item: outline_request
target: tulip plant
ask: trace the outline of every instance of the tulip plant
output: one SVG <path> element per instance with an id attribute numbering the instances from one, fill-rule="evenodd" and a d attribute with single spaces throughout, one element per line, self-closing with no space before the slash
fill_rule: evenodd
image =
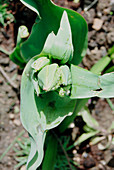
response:
<path id="1" fill-rule="evenodd" d="M 104 98 L 109 98 L 114 97 L 114 73 L 111 73 L 103 75 L 98 75 L 77 66 L 80 63 L 86 52 L 87 46 L 87 26 L 86 22 L 81 15 L 71 10 L 59 7 L 54 4 L 49 0 L 21 0 L 21 2 L 31 9 L 37 13 L 37 17 L 31 33 L 28 39 L 28 32 L 25 27 L 21 27 L 18 36 L 20 41 L 17 41 L 17 45 L 10 57 L 13 61 L 22 67 L 27 63 L 22 76 L 21 87 L 21 120 L 23 125 L 28 132 L 30 137 L 31 143 L 31 150 L 28 158 L 27 167 L 28 170 L 36 170 L 39 166 L 43 170 L 49 170 L 54 168 L 54 162 L 56 155 L 57 146 L 57 142 L 54 135 L 50 135 L 49 138 L 47 148 L 44 155 L 44 145 L 46 136 L 49 130 L 55 128 L 60 133 L 62 133 L 74 119 L 76 115 L 85 104 L 88 98 L 96 96 Z M 24 34 L 26 36 L 21 36 Z"/>

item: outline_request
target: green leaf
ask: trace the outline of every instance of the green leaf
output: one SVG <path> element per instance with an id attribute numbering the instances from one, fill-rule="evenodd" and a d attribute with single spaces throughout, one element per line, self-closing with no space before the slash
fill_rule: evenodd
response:
<path id="1" fill-rule="evenodd" d="M 19 45 L 22 41 L 23 43 L 23 39 L 27 38 L 29 35 L 28 28 L 25 26 L 23 25 L 19 27 L 17 38 L 17 45 Z"/>
<path id="2" fill-rule="evenodd" d="M 50 32 L 51 33 L 53 30 L 54 34 L 57 34 L 59 26 L 60 26 L 60 22 L 63 12 L 66 11 L 68 15 L 69 23 L 70 21 L 72 35 L 74 50 L 74 56 L 71 62 L 71 63 L 75 64 L 79 64 L 85 55 L 87 47 L 87 26 L 86 22 L 82 16 L 74 11 L 60 7 L 56 5 L 49 0 L 21 0 L 21 2 L 34 11 L 38 14 L 38 16 L 34 25 L 30 36 L 27 41 L 23 44 L 22 43 L 21 50 L 22 54 L 26 62 L 36 55 L 40 54 L 42 50 L 46 39 Z M 66 31 L 67 33 L 67 28 Z"/>
<path id="3" fill-rule="evenodd" d="M 77 114 L 80 115 L 81 115 L 85 123 L 90 127 L 94 129 L 99 126 L 98 122 L 92 117 L 87 107 L 83 109 Z"/>
<path id="4" fill-rule="evenodd" d="M 110 64 L 111 58 L 107 56 L 106 56 L 102 58 L 92 67 L 91 72 L 95 73 L 96 74 L 101 74 L 102 70 L 104 70 L 107 65 L 108 67 L 109 62 Z"/>
<path id="5" fill-rule="evenodd" d="M 83 133 L 73 145 L 75 145 L 73 146 L 79 145 L 83 142 L 92 137 L 96 135 L 99 131 L 94 131 L 87 133 Z"/>
<path id="6" fill-rule="evenodd" d="M 31 67 L 34 69 L 36 70 L 34 71 L 39 71 L 40 70 L 45 66 L 50 64 L 50 60 L 46 57 L 41 57 L 39 58 L 32 63 Z"/>
<path id="7" fill-rule="evenodd" d="M 60 75 L 59 68 L 58 64 L 53 64 L 45 66 L 39 73 L 38 76 L 38 82 L 40 87 L 45 91 L 47 91 L 54 90 L 56 86 L 60 80 Z"/>
<path id="8" fill-rule="evenodd" d="M 114 66 L 113 66 L 109 68 L 104 72 L 107 73 L 114 72 Z"/>
<path id="9" fill-rule="evenodd" d="M 20 47 L 22 44 L 26 39 L 29 35 L 29 34 L 28 30 L 26 26 L 20 26 L 18 30 L 17 41 L 16 47 L 14 49 L 10 56 L 9 56 L 11 60 L 22 68 L 24 67 L 26 62 L 25 61 L 25 60 L 22 56 L 21 54 Z"/>
<path id="10" fill-rule="evenodd" d="M 71 79 L 71 75 L 69 67 L 66 65 L 60 67 L 61 77 L 61 83 L 66 86 L 71 84 L 72 83 Z"/>
<path id="11" fill-rule="evenodd" d="M 114 44 L 108 51 L 109 56 L 110 55 L 114 54 Z"/>
<path id="12" fill-rule="evenodd" d="M 114 96 L 114 72 L 110 73 L 108 73 L 101 76 L 99 76 L 99 80 L 101 88 L 102 89 L 101 92 L 100 91 L 98 95 L 99 97 L 108 98 L 113 98 Z"/>
<path id="13" fill-rule="evenodd" d="M 34 71 L 31 66 L 32 64 L 35 60 L 35 58 L 32 58 L 26 66 L 23 73 L 22 77 L 21 86 L 21 120 L 23 125 L 30 135 L 31 145 L 31 151 L 28 159 L 27 168 L 28 170 L 32 170 L 37 168 L 41 164 L 43 157 L 44 154 L 43 149 L 46 133 L 46 131 L 53 128 L 57 126 L 63 121 L 66 116 L 70 116 L 73 112 L 75 105 L 75 100 L 71 100 L 71 99 L 67 97 L 61 98 L 58 94 L 57 92 L 48 92 L 39 96 L 36 95 L 34 86 L 32 81 L 33 71 Z"/>
<path id="14" fill-rule="evenodd" d="M 66 11 L 64 11 L 63 15 L 61 20 L 60 27 L 56 36 L 55 35 L 53 32 L 50 34 L 49 35 L 44 46 L 43 51 L 45 53 L 49 55 L 51 55 L 52 58 L 57 59 L 62 61 L 59 63 L 63 64 L 67 62 L 68 60 L 72 61 L 71 60 L 73 56 L 73 52 L 72 37 L 70 25 L 68 19 L 68 17 Z"/>
<path id="15" fill-rule="evenodd" d="M 91 72 L 77 66 L 71 65 L 71 69 L 72 83 L 71 97 L 72 99 L 81 98 L 87 98 L 96 96 L 106 98 L 110 98 L 114 97 L 114 73 L 112 73 L 104 74 L 103 76 L 99 76 Z"/>
<path id="16" fill-rule="evenodd" d="M 90 144 L 90 145 L 94 145 L 105 139 L 105 136 L 100 136 L 102 137 L 97 136 L 99 137 L 95 137 L 91 139 Z"/>

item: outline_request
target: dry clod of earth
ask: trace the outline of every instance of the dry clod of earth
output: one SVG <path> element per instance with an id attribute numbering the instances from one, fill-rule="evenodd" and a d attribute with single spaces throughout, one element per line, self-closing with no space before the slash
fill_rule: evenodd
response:
<path id="1" fill-rule="evenodd" d="M 93 22 L 93 24 L 92 28 L 96 30 L 97 31 L 98 31 L 102 28 L 103 22 L 103 20 L 96 18 L 95 18 Z"/>
<path id="2" fill-rule="evenodd" d="M 12 122 L 17 126 L 20 126 L 21 124 L 20 120 L 16 119 Z"/>
<path id="3" fill-rule="evenodd" d="M 11 119 L 12 121 L 15 117 L 14 114 L 9 114 L 10 121 Z"/>

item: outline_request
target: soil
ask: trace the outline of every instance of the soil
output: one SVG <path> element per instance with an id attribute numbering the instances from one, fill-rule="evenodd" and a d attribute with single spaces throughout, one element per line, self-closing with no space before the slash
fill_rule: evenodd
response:
<path id="1" fill-rule="evenodd" d="M 114 10 L 114 2 L 109 0 L 98 0 L 98 2 L 86 12 L 84 12 L 84 8 L 88 6 L 92 1 L 80 1 L 79 3 L 75 3 L 71 0 L 53 0 L 57 4 L 75 10 L 85 17 L 88 24 L 89 33 L 88 36 L 88 45 L 87 54 L 83 60 L 81 66 L 87 69 L 89 69 L 101 58 L 107 54 L 107 50 L 114 44 L 114 32 L 113 28 L 114 22 L 114 18 L 111 14 Z M 0 147 L 0 154 L 2 154 L 14 140 L 17 135 L 21 132 L 23 128 L 20 121 L 20 86 L 22 70 L 9 59 L 8 55 L 0 52 L 0 70 L 6 73 L 10 80 L 14 84 L 16 84 L 16 88 L 11 84 L 9 83 L 7 78 L 0 71 L 0 118 L 1 122 L 0 129 L 1 134 Z M 74 148 L 73 152 L 74 154 L 74 161 L 80 165 L 77 169 L 103 170 L 110 170 L 114 169 L 114 149 L 112 145 L 104 151 L 100 151 L 97 145 L 90 146 L 89 141 L 87 141 L 79 147 Z M 12 51 L 15 45 L 16 39 L 17 30 L 20 25 L 25 24 L 30 30 L 34 22 L 36 15 L 28 9 L 18 1 L 15 1 L 15 5 L 12 1 L 11 4 L 11 9 L 15 17 L 16 21 L 5 28 L 0 27 L 0 46 L 1 46 L 8 51 Z M 109 105 L 105 99 L 94 98 L 88 101 L 88 106 L 93 116 L 99 123 L 100 127 L 106 130 L 110 127 L 111 124 L 114 119 L 114 114 Z M 0 163 L 0 170 L 13 170 L 17 162 L 14 157 L 15 157 L 15 153 L 12 148 L 17 145 L 15 144 L 5 156 Z M 75 123 L 75 127 L 72 128 L 72 132 L 77 134 L 74 136 L 81 135 L 82 130 L 81 129 L 83 122 L 81 118 L 76 118 Z M 31 17 L 33 22 L 29 23 Z M 23 135 L 27 136 L 27 132 Z M 114 102 L 113 98 L 112 100 L 113 104 Z M 114 65 L 113 61 L 111 64 Z M 94 23 L 97 22 L 97 25 Z"/>

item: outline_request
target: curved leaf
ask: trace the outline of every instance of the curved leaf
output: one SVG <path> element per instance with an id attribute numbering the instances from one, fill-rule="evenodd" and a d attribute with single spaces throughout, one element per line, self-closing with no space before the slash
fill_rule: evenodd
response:
<path id="1" fill-rule="evenodd" d="M 114 72 L 102 75 L 103 76 L 99 76 L 91 72 L 77 66 L 71 65 L 72 84 L 71 98 L 73 99 L 80 98 L 87 98 L 96 96 L 104 98 L 113 98 L 114 96 Z"/>
<path id="2" fill-rule="evenodd" d="M 21 0 L 22 4 L 23 3 L 31 9 L 36 12 L 37 12 L 38 16 L 34 25 L 30 36 L 26 42 L 22 45 L 21 50 L 23 56 L 26 61 L 26 62 L 32 58 L 34 56 L 38 54 L 42 51 L 47 35 L 53 31 L 56 35 L 60 24 L 60 20 L 64 11 L 66 11 L 67 12 L 71 27 L 72 35 L 74 50 L 74 56 L 71 62 L 71 63 L 75 64 L 79 64 L 85 55 L 87 47 L 87 26 L 86 22 L 83 17 L 79 14 L 69 9 L 67 9 L 57 6 L 49 0 Z"/>
<path id="3" fill-rule="evenodd" d="M 17 42 L 16 46 L 13 51 L 10 55 L 11 56 L 9 56 L 11 60 L 22 68 L 24 67 L 26 62 L 25 61 L 21 54 L 20 47 L 22 44 L 26 39 L 29 35 L 29 33 L 27 27 L 22 25 L 22 26 L 19 27 L 18 32 L 17 38 Z"/>
<path id="4" fill-rule="evenodd" d="M 74 109 L 75 104 L 75 100 L 71 100 L 68 96 L 63 98 L 59 96 L 57 92 L 48 92 L 39 96 L 37 96 L 32 81 L 33 69 L 31 66 L 33 62 L 34 62 L 36 58 L 34 56 L 29 62 L 25 68 L 22 76 L 21 87 L 21 120 L 23 125 L 28 132 L 29 132 L 31 141 L 31 150 L 30 155 L 28 160 L 27 169 L 31 170 L 35 169 L 41 164 L 43 157 L 43 147 L 46 134 L 46 131 L 53 128 L 57 126 L 63 121 L 65 117 L 72 114 Z"/>

